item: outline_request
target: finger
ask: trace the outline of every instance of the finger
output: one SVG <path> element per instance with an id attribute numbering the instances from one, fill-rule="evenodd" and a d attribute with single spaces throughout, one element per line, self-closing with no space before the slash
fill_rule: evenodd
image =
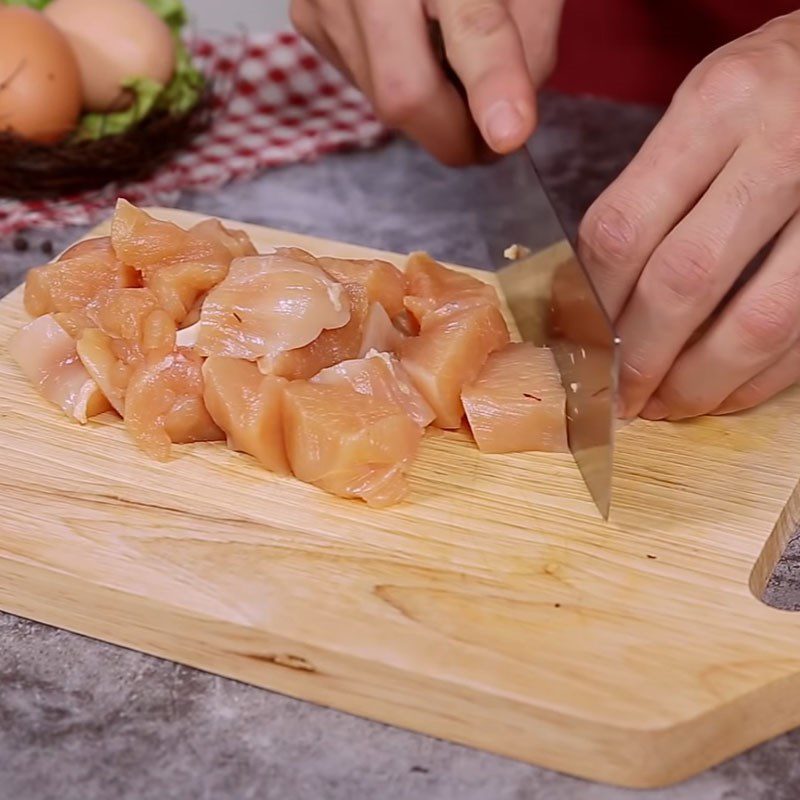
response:
<path id="1" fill-rule="evenodd" d="M 512 18 L 502 0 L 439 0 L 435 3 L 441 25 L 448 61 L 459 77 L 466 91 L 472 115 L 488 145 L 498 153 L 508 153 L 524 145 L 533 132 L 536 119 L 535 90 L 528 71 L 520 35 Z"/>
<path id="2" fill-rule="evenodd" d="M 388 4 L 377 4 L 369 0 L 356 0 L 371 80 L 371 99 L 378 115 L 386 124 L 402 131 L 442 162 L 454 166 L 470 163 L 476 159 L 478 151 L 478 138 L 468 109 L 455 87 L 447 78 L 435 55 L 429 36 L 426 18 L 420 3 L 401 0 Z"/>
<path id="3" fill-rule="evenodd" d="M 368 97 L 372 97 L 373 89 L 365 42 L 352 0 L 317 0 L 317 15 L 325 36 L 335 49 L 344 65 L 345 72 L 353 83 Z"/>
<path id="4" fill-rule="evenodd" d="M 620 314 L 644 267 L 658 245 L 690 210 L 723 168 L 743 139 L 745 127 L 742 114 L 732 114 L 725 104 L 704 101 L 706 93 L 688 81 L 675 96 L 663 117 L 625 170 L 592 205 L 582 221 L 579 231 L 579 253 L 595 279 L 599 293 L 613 320 Z"/>
<path id="5" fill-rule="evenodd" d="M 307 40 L 316 51 L 351 82 L 355 84 L 354 78 L 329 36 L 325 33 L 315 9 L 307 0 L 295 0 L 290 7 L 290 17 L 293 26 L 302 37 Z"/>
<path id="6" fill-rule="evenodd" d="M 768 258 L 757 274 L 739 291 L 707 333 L 687 351 L 681 355 L 643 411 L 642 416 L 648 419 L 664 418 L 679 419 L 708 413 L 717 407 L 740 386 L 761 373 L 785 355 L 800 338 L 800 259 L 796 256 L 800 250 L 800 214 L 796 216 L 781 234 Z"/>
<path id="7" fill-rule="evenodd" d="M 529 74 L 535 88 L 539 89 L 549 76 L 555 64 L 559 29 L 564 0 L 510 0 L 508 7 L 518 29 L 522 43 Z"/>
<path id="8" fill-rule="evenodd" d="M 800 379 L 800 344 L 796 344 L 793 348 L 774 364 L 736 390 L 711 413 L 715 415 L 721 415 L 734 413 L 757 407 L 797 383 Z"/>
<path id="9" fill-rule="evenodd" d="M 636 416 L 661 382 L 691 335 L 715 309 L 747 264 L 784 225 L 800 206 L 800 187 L 789 169 L 760 142 L 751 139 L 739 149 L 696 206 L 656 249 L 645 267 L 617 326 L 622 342 L 622 364 L 620 374 L 620 389 L 626 416 Z"/>

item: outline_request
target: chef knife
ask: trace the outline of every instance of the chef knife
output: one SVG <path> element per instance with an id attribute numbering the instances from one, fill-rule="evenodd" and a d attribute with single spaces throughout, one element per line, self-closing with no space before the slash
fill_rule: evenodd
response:
<path id="1" fill-rule="evenodd" d="M 552 348 L 566 396 L 566 422 L 568 445 L 590 494 L 604 520 L 608 520 L 611 504 L 616 402 L 618 383 L 620 342 L 589 273 L 568 237 L 526 146 L 506 157 L 500 180 L 513 176 L 506 187 L 510 202 L 531 209 L 531 216 L 520 219 L 512 231 L 508 225 L 486 226 L 485 234 L 503 294 L 521 340 Z M 434 48 L 450 80 L 466 99 L 463 85 L 447 61 L 440 25 L 431 20 L 429 29 Z M 497 241 L 500 230 L 505 240 Z"/>
<path id="2" fill-rule="evenodd" d="M 618 353 L 620 343 L 590 276 L 563 227 L 526 147 L 508 157 L 514 176 L 514 191 L 525 193 L 525 206 L 532 209 L 532 217 L 520 219 L 514 227 L 500 226 L 511 241 L 497 242 L 498 229 L 487 233 L 490 255 L 496 266 L 500 286 L 521 340 L 552 348 L 566 396 L 566 426 L 569 447 L 589 491 L 602 517 L 608 519 L 611 503 L 615 423 L 619 365 Z"/>

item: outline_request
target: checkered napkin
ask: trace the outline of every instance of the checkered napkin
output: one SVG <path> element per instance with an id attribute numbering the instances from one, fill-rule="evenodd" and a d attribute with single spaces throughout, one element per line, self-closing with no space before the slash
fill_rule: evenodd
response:
<path id="1" fill-rule="evenodd" d="M 0 199 L 0 237 L 31 227 L 46 228 L 93 224 L 109 214 L 118 195 L 138 205 L 173 205 L 182 191 L 213 191 L 231 181 L 245 179 L 264 169 L 312 159 L 333 151 L 374 146 L 388 135 L 384 127 L 376 120 L 365 97 L 347 83 L 294 33 L 198 36 L 189 44 L 197 60 L 217 82 L 215 120 L 212 128 L 196 140 L 190 149 L 177 155 L 147 181 L 122 185 L 111 185 L 103 189 L 53 201 L 21 201 Z"/>

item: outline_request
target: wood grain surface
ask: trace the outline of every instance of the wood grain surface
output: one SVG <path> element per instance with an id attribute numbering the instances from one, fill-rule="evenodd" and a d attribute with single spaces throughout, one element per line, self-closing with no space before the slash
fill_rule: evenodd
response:
<path id="1" fill-rule="evenodd" d="M 132 445 L 118 419 L 106 414 L 81 428 L 38 397 L 6 354 L 8 338 L 25 320 L 19 289 L 0 303 L 0 608 L 27 617 L 374 719 L 600 781 L 644 788 L 674 783 L 800 723 L 800 616 L 768 607 L 757 598 L 800 514 L 800 390 L 795 388 L 753 413 L 678 424 L 636 422 L 619 432 L 612 520 L 602 524 L 570 456 L 557 454 L 481 455 L 464 434 L 429 435 L 411 474 L 411 498 L 393 509 L 377 510 L 265 472 L 247 457 L 213 444 L 178 448 L 170 463 L 152 462 Z M 243 225 L 261 248 L 292 243 L 321 254 L 358 256 L 376 251 Z M 154 213 L 186 225 L 198 219 L 189 213 L 161 210 Z"/>

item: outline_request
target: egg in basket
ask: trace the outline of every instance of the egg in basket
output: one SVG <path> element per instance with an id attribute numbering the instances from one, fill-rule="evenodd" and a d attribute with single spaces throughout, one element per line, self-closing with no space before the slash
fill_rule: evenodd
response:
<path id="1" fill-rule="evenodd" d="M 137 180 L 146 177 L 209 124 L 211 102 L 209 84 L 181 38 L 187 19 L 182 0 L 0 0 L 0 196 L 26 199 L 52 197 L 99 188 L 112 181 Z"/>

